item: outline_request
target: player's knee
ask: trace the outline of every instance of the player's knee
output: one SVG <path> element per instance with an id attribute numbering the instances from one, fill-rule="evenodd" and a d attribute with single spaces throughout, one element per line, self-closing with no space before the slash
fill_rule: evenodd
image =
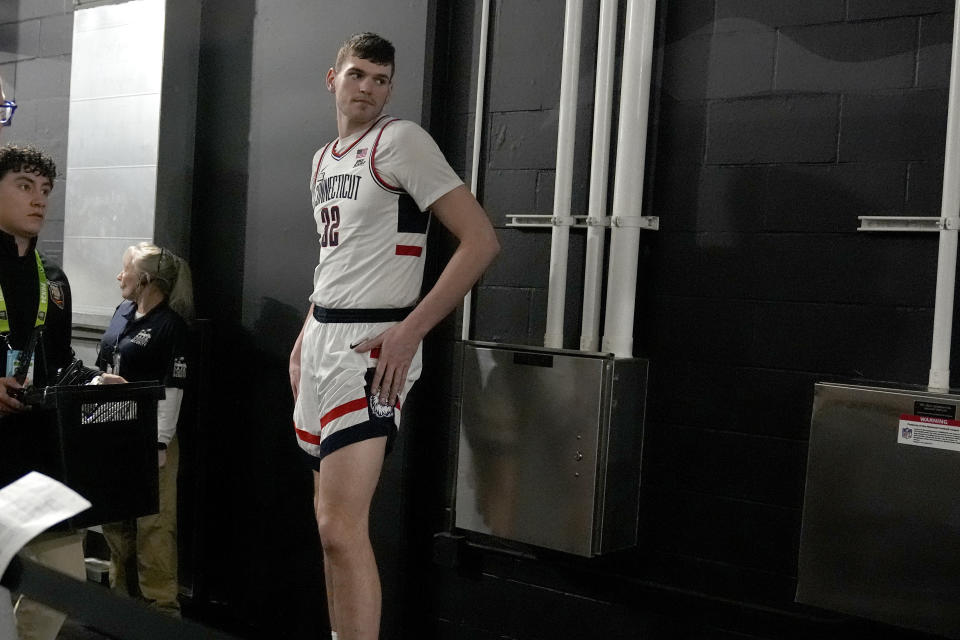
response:
<path id="1" fill-rule="evenodd" d="M 323 548 L 326 553 L 336 553 L 348 550 L 360 544 L 364 544 L 367 538 L 366 528 L 362 522 L 357 522 L 340 514 L 323 511 L 318 511 L 316 520 L 319 534 Z"/>

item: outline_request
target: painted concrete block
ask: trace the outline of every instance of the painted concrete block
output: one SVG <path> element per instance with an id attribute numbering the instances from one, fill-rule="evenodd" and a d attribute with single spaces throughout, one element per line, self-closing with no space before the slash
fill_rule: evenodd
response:
<path id="1" fill-rule="evenodd" d="M 482 284 L 486 286 L 517 287 L 535 287 L 546 288 L 548 280 L 550 252 L 550 231 L 537 229 L 531 230 L 522 230 L 511 228 L 496 231 L 502 248 L 499 255 L 483 276 Z"/>
<path id="2" fill-rule="evenodd" d="M 572 349 L 579 349 L 579 344 L 581 331 L 582 295 L 582 287 L 571 286 L 566 292 L 564 304 L 563 348 Z M 528 343 L 543 346 L 546 330 L 546 316 L 548 301 L 548 291 L 544 289 L 532 289 L 530 324 L 528 331 Z M 601 316 L 600 334 L 603 334 L 603 320 Z"/>
<path id="3" fill-rule="evenodd" d="M 564 5 L 553 0 L 530 0 L 525 2 L 498 3 L 495 19 L 496 40 L 493 46 L 493 57 L 491 62 L 489 105 L 490 111 L 533 110 L 556 107 L 559 100 L 563 34 Z"/>
<path id="4" fill-rule="evenodd" d="M 951 50 L 953 31 L 953 17 L 951 13 L 920 17 L 920 43 L 917 64 L 917 85 L 926 88 L 949 87 Z"/>
<path id="5" fill-rule="evenodd" d="M 506 215 L 519 214 L 533 214 L 535 210 L 535 202 L 537 182 L 537 170 L 488 170 L 484 179 L 483 198 L 483 204 L 495 226 L 502 226 L 507 223 Z"/>
<path id="6" fill-rule="evenodd" d="M 947 102 L 947 92 L 943 90 L 921 90 L 890 94 L 866 95 L 851 94 L 845 97 L 840 131 L 839 158 L 840 162 L 887 160 L 934 160 L 942 158 L 945 138 Z"/>
<path id="7" fill-rule="evenodd" d="M 772 27 L 794 25 L 817 24 L 844 20 L 844 0 L 827 0 L 800 2 L 793 0 L 717 0 L 716 7 L 717 31 L 738 30 L 743 28 L 745 22 L 756 22 Z"/>
<path id="8" fill-rule="evenodd" d="M 17 22 L 0 25 L 0 62 L 5 62 L 35 57 L 39 55 L 40 47 L 40 23 L 37 19 L 24 22 Z"/>
<path id="9" fill-rule="evenodd" d="M 663 88 L 675 99 L 688 100 L 717 97 L 736 97 L 768 92 L 772 89 L 776 30 L 764 27 L 759 30 L 690 37 L 667 46 L 664 55 Z"/>
<path id="10" fill-rule="evenodd" d="M 507 112 L 492 113 L 490 117 L 489 148 L 489 167 L 497 169 L 528 169 L 551 168 L 555 167 L 558 124 L 558 110 L 539 111 Z"/>
<path id="11" fill-rule="evenodd" d="M 757 229 L 762 218 L 764 186 L 766 182 L 766 169 L 762 167 L 703 166 L 669 172 L 659 178 L 655 191 L 656 205 L 653 213 L 661 218 L 661 229 L 673 231 L 718 232 L 745 232 Z"/>
<path id="12" fill-rule="evenodd" d="M 779 40 L 775 86 L 777 90 L 810 91 L 861 91 L 894 88 L 905 88 L 913 86 L 914 80 L 918 18 L 899 19 L 849 24 L 834 24 L 783 28 Z"/>
<path id="13" fill-rule="evenodd" d="M 825 232 L 848 233 L 855 231 L 858 226 L 857 216 L 876 215 L 903 215 L 907 181 L 907 164 L 900 162 L 864 162 L 817 165 L 777 165 L 768 168 L 766 182 L 763 188 L 763 219 L 758 228 L 772 232 L 811 233 Z"/>
<path id="14" fill-rule="evenodd" d="M 906 201 L 903 215 L 941 217 L 941 208 L 944 167 L 942 162 L 933 161 L 929 162 L 909 162 Z"/>
<path id="15" fill-rule="evenodd" d="M 70 103 L 68 96 L 59 97 L 43 98 L 31 101 L 32 107 L 36 109 L 37 116 L 36 121 L 36 137 L 40 139 L 49 140 L 65 138 L 64 133 L 68 131 L 68 126 Z"/>
<path id="16" fill-rule="evenodd" d="M 67 56 L 58 58 L 37 58 L 20 62 L 17 69 L 17 100 L 49 98 L 69 96 L 70 80 L 70 60 Z"/>
<path id="17" fill-rule="evenodd" d="M 836 158 L 837 123 L 840 105 L 839 95 L 778 95 L 774 96 L 720 102 L 710 105 L 708 113 L 708 134 L 706 160 L 707 164 L 732 164 L 794 162 L 829 162 Z"/>
<path id="18" fill-rule="evenodd" d="M 19 18 L 21 21 L 52 16 L 72 13 L 74 3 L 61 0 L 19 0 Z"/>
<path id="19" fill-rule="evenodd" d="M 648 419 L 716 429 L 734 429 L 751 434 L 796 440 L 806 440 L 809 432 L 809 411 L 813 398 L 813 386 L 817 379 L 815 375 L 805 372 L 762 370 L 745 367 L 714 365 L 707 369 L 695 362 L 675 361 L 669 366 L 658 366 L 657 354 L 653 354 L 651 386 L 648 392 Z M 742 407 L 751 405 L 751 416 L 746 421 Z"/>
<path id="20" fill-rule="evenodd" d="M 775 301 L 921 307 L 933 303 L 937 253 L 936 240 L 920 234 L 911 234 L 906 238 L 893 238 L 891 234 L 850 234 L 807 234 L 798 237 L 785 234 L 764 234 L 758 238 L 757 257 L 765 272 L 757 295 L 762 299 Z"/>
<path id="21" fill-rule="evenodd" d="M 73 21 L 73 13 L 51 16 L 40 20 L 40 55 L 47 57 L 66 55 L 70 55 L 72 51 Z"/>
<path id="22" fill-rule="evenodd" d="M 952 12 L 954 5 L 953 0 L 911 0 L 907 3 L 900 0 L 848 0 L 847 20 L 858 20 L 927 14 L 939 12 Z"/>
<path id="23" fill-rule="evenodd" d="M 667 45 L 692 36 L 703 35 L 708 35 L 713 32 L 715 13 L 715 0 L 686 0 L 682 2 L 674 2 L 666 4 L 666 25 L 665 40 Z"/>
<path id="24" fill-rule="evenodd" d="M 484 286 L 478 289 L 476 297 L 476 307 L 474 329 L 474 339 L 517 344 L 527 344 L 527 328 L 530 310 L 530 290 L 523 288 L 495 287 Z"/>
<path id="25" fill-rule="evenodd" d="M 895 380 L 904 384 L 926 384 L 929 368 L 930 328 L 932 324 L 932 310 L 890 306 L 783 302 L 759 305 L 756 326 L 757 340 L 751 354 L 757 365 L 783 368 L 783 363 L 790 363 L 791 370 L 810 371 L 875 380 Z M 915 336 L 916 340 L 904 340 L 903 336 Z"/>
<path id="26" fill-rule="evenodd" d="M 708 103 L 701 101 L 678 101 L 668 96 L 661 96 L 659 114 L 660 124 L 657 136 L 657 165 L 658 169 L 666 164 L 700 164 L 704 160 Z"/>
<path id="27" fill-rule="evenodd" d="M 19 8 L 17 2 L 11 2 L 0 2 L 0 24 L 4 24 L 16 21 L 19 19 Z"/>

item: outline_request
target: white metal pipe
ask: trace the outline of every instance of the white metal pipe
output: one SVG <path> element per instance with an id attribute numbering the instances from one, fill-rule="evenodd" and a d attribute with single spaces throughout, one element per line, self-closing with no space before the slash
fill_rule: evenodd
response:
<path id="1" fill-rule="evenodd" d="M 602 291 L 605 229 L 598 221 L 606 218 L 607 192 L 614 70 L 618 1 L 614 0 L 601 0 L 598 33 L 598 40 L 589 197 L 588 202 L 588 217 L 592 222 L 587 231 L 584 283 L 580 346 L 582 350 L 597 351 L 599 347 L 600 319 L 600 299 Z"/>
<path id="2" fill-rule="evenodd" d="M 960 64 L 960 1 L 955 11 L 945 153 L 941 214 L 948 224 L 940 231 L 931 361 L 928 386 L 932 390 L 949 390 L 951 340 L 958 244 L 957 228 L 960 216 L 960 139 Z"/>
<path id="3" fill-rule="evenodd" d="M 640 227 L 634 225 L 616 226 L 618 218 L 641 217 L 650 88 L 651 83 L 656 0 L 628 0 L 625 22 L 625 32 L 617 145 L 616 169 L 612 211 L 614 224 L 612 228 L 606 302 L 606 312 L 602 349 L 619 357 L 632 357 L 635 302 L 639 248 Z"/>
<path id="4" fill-rule="evenodd" d="M 474 129 L 471 163 L 471 192 L 476 196 L 478 187 L 480 171 L 480 154 L 482 142 L 483 119 L 485 95 L 485 81 L 487 60 L 489 17 L 490 0 L 484 0 L 482 4 L 479 48 L 475 106 Z M 461 329 L 461 336 L 464 341 L 469 339 L 471 325 L 472 291 L 468 291 L 463 300 L 463 313 Z"/>
<path id="5" fill-rule="evenodd" d="M 562 62 L 557 151 L 553 210 L 556 223 L 552 230 L 546 325 L 544 343 L 546 347 L 561 348 L 563 344 L 563 333 L 566 280 L 569 243 L 569 226 L 571 210 L 573 165 L 579 72 L 580 41 L 582 21 L 582 0 L 566 0 Z"/>

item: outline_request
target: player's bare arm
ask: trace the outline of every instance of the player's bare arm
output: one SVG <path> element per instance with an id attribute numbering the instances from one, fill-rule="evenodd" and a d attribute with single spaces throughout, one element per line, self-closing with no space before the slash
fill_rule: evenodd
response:
<path id="1" fill-rule="evenodd" d="M 361 353 L 380 346 L 380 356 L 371 387 L 379 390 L 381 404 L 393 404 L 402 390 L 409 366 L 423 337 L 457 306 L 500 250 L 499 243 L 494 230 L 484 210 L 466 187 L 461 185 L 438 199 L 430 208 L 434 215 L 459 241 L 458 247 L 433 287 L 406 319 L 377 336 L 358 345 L 355 349 Z"/>

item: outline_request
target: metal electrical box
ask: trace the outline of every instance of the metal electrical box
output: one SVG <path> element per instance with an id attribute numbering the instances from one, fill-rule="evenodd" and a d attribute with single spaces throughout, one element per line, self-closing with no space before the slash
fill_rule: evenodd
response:
<path id="1" fill-rule="evenodd" d="M 639 513 L 640 472 L 648 367 L 646 359 L 615 359 L 613 355 L 467 341 L 464 346 L 455 525 L 459 528 L 587 557 L 636 545 Z"/>
<path id="2" fill-rule="evenodd" d="M 815 388 L 799 555 L 796 601 L 953 638 L 960 638 L 960 420 L 960 395 L 919 390 L 820 383 Z"/>

